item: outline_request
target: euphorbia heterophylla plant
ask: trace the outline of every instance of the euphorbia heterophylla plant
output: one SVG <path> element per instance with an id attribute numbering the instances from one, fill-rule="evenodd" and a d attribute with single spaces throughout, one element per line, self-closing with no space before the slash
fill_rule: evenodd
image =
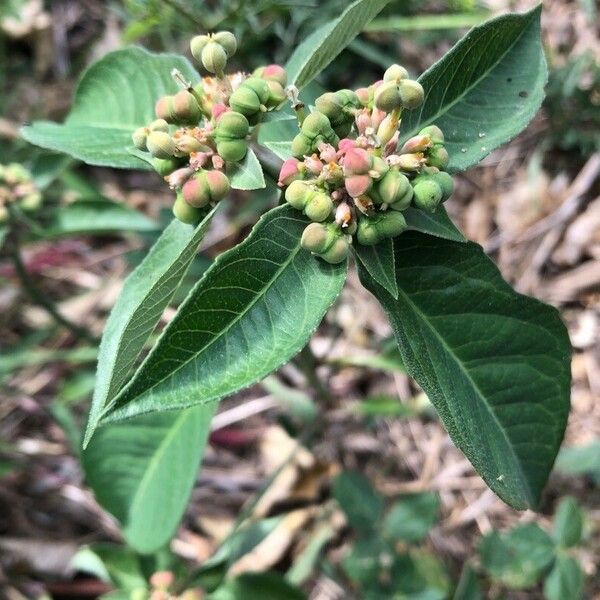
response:
<path id="1" fill-rule="evenodd" d="M 99 166 L 155 169 L 174 191 L 174 218 L 124 286 L 108 320 L 100 349 L 96 387 L 85 436 L 84 462 L 87 478 L 99 501 L 120 520 L 129 543 L 146 553 L 165 543 L 173 533 L 187 502 L 218 400 L 262 379 L 297 354 L 306 344 L 342 288 L 352 256 L 363 284 L 381 303 L 390 320 L 406 368 L 431 399 L 452 438 L 496 494 L 516 509 L 535 508 L 562 439 L 569 408 L 570 345 L 556 310 L 513 291 L 478 245 L 466 241 L 444 212 L 443 203 L 453 192 L 453 174 L 474 164 L 524 128 L 540 107 L 547 72 L 540 41 L 540 7 L 526 14 L 505 15 L 473 29 L 452 50 L 415 81 L 401 65 L 392 65 L 369 87 L 331 91 L 304 103 L 302 90 L 386 4 L 385 0 L 353 2 L 339 18 L 316 31 L 294 52 L 285 68 L 270 64 L 250 72 L 228 72 L 227 63 L 236 50 L 236 37 L 225 31 L 193 38 L 190 53 L 206 74 L 201 79 L 187 59 L 131 48 L 108 54 L 84 74 L 65 124 L 37 123 L 23 129 L 26 139 Z M 191 291 L 146 357 L 137 365 L 139 354 L 188 268 L 221 200 L 233 189 L 253 190 L 266 186 L 262 166 L 282 189 L 282 204 L 263 215 L 245 241 L 219 256 Z"/>

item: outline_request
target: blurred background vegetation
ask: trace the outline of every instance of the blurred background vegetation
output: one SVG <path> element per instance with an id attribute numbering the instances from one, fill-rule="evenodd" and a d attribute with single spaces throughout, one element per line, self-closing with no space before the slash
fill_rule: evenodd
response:
<path id="1" fill-rule="evenodd" d="M 573 409 L 566 438 L 540 514 L 518 514 L 498 501 L 450 442 L 421 391 L 404 373 L 384 316 L 353 278 L 311 343 L 317 362 L 304 355 L 255 387 L 223 402 L 189 509 L 167 557 L 139 558 L 120 546 L 118 527 L 96 504 L 84 483 L 78 461 L 78 433 L 93 386 L 97 339 L 124 277 L 143 255 L 169 217 L 170 192 L 155 174 L 92 168 L 30 146 L 19 137 L 19 125 L 37 119 L 61 120 L 68 110 L 76 82 L 86 66 L 110 51 L 133 42 L 153 50 L 185 53 L 191 35 L 216 28 L 233 30 L 241 44 L 231 66 L 249 70 L 269 62 L 285 63 L 297 44 L 321 24 L 339 15 L 348 3 L 341 0 L 222 0 L 4 0 L 0 5 L 0 163 L 20 162 L 30 168 L 45 197 L 40 213 L 0 249 L 0 597 L 95 598 L 116 586 L 124 589 L 160 568 L 196 569 L 196 583 L 210 589 L 209 577 L 217 567 L 239 575 L 254 570 L 283 575 L 314 599 L 371 598 L 551 598 L 571 600 L 553 572 L 579 573 L 568 561 L 575 560 L 585 580 L 584 598 L 600 598 L 600 183 L 600 51 L 598 6 L 593 0 L 548 0 L 543 3 L 543 35 L 549 67 L 548 94 L 541 112 L 522 135 L 458 178 L 457 192 L 446 207 L 468 237 L 483 245 L 516 289 L 557 305 L 567 323 L 573 347 Z M 524 0 L 394 0 L 329 67 L 308 92 L 364 85 L 378 78 L 391 62 L 400 62 L 417 76 L 440 57 L 472 26 L 501 12 L 530 9 L 536 2 Z M 278 199 L 272 184 L 261 193 L 231 195 L 225 214 L 218 218 L 175 301 L 180 300 L 216 254 L 242 239 L 261 213 Z M 52 318 L 37 293 L 76 326 L 69 330 Z M 238 516 L 243 508 L 261 532 L 239 530 Z M 284 464 L 281 456 L 300 439 L 302 450 Z M 95 570 L 81 549 L 90 544 L 98 559 Z M 20 272 L 12 250 L 18 242 L 24 272 Z M 247 551 L 262 539 L 259 554 Z M 482 595 L 468 595 L 480 582 Z M 536 538 L 537 547 L 521 543 Z"/>

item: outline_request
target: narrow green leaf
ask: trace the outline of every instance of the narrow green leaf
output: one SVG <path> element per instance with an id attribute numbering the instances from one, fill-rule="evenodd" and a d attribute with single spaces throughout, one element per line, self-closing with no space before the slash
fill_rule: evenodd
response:
<path id="1" fill-rule="evenodd" d="M 432 492 L 424 492 L 404 496 L 394 504 L 384 522 L 382 531 L 384 535 L 388 536 L 395 540 L 402 540 L 408 542 L 419 542 L 426 536 L 439 519 L 439 496 Z"/>
<path id="2" fill-rule="evenodd" d="M 87 234 L 105 234 L 126 231 L 145 232 L 156 231 L 158 224 L 137 210 L 120 203 L 107 200 L 79 200 L 68 205 L 58 207 L 51 213 L 50 222 L 42 229 L 44 237 L 53 238 L 65 236 Z"/>
<path id="3" fill-rule="evenodd" d="M 444 132 L 448 151 L 450 155 L 449 171 L 461 171 L 477 163 L 496 148 L 516 136 L 531 120 L 539 108 L 544 97 L 544 86 L 547 80 L 547 69 L 540 37 L 541 5 L 526 14 L 508 14 L 491 20 L 473 29 L 448 53 L 423 74 L 419 79 L 426 92 L 425 102 L 419 110 L 409 111 L 403 114 L 401 131 L 402 141 L 416 134 L 422 128 L 435 122 Z"/>
<path id="4" fill-rule="evenodd" d="M 464 13 L 428 14 L 409 16 L 404 15 L 396 17 L 387 17 L 375 19 L 366 26 L 365 30 L 371 32 L 391 32 L 395 31 L 412 33 L 418 31 L 425 31 L 451 29 L 472 27 L 479 24 L 489 16 L 489 13 L 481 12 L 466 12 Z"/>
<path id="5" fill-rule="evenodd" d="M 368 479 L 359 472 L 347 471 L 337 476 L 333 482 L 332 489 L 332 495 L 345 513 L 351 526 L 362 532 L 368 532 L 376 528 L 383 509 L 384 499 L 373 487 Z"/>
<path id="6" fill-rule="evenodd" d="M 246 573 L 229 580 L 217 590 L 208 596 L 206 600 L 305 600 L 306 597 L 300 589 L 287 582 L 282 576 L 274 572 L 266 572 L 262 573 Z"/>
<path id="7" fill-rule="evenodd" d="M 291 358 L 304 346 L 341 290 L 347 273 L 347 264 L 330 265 L 312 256 L 300 247 L 300 236 L 309 221 L 290 206 L 281 206 L 264 215 L 245 242 L 218 257 L 189 295 L 131 381 L 104 413 L 105 420 L 117 420 L 145 412 L 185 407 L 217 400 L 257 382 Z"/>
<path id="8" fill-rule="evenodd" d="M 460 242 L 465 242 L 466 240 L 460 231 L 449 218 L 445 209 L 443 206 L 439 206 L 435 212 L 431 213 L 412 207 L 410 207 L 403 212 L 407 222 L 408 230 L 416 231 L 437 237 Z"/>
<path id="9" fill-rule="evenodd" d="M 573 497 L 566 496 L 562 499 L 555 513 L 554 520 L 553 537 L 560 546 L 567 548 L 574 546 L 580 543 L 582 538 L 584 517 L 582 508 Z"/>
<path id="10" fill-rule="evenodd" d="M 453 600 L 484 600 L 480 582 L 473 567 L 467 562 L 463 567 L 460 578 L 453 596 Z"/>
<path id="11" fill-rule="evenodd" d="M 148 123 L 154 118 L 154 106 L 159 97 L 176 92 L 178 88 L 170 73 L 175 67 L 188 79 L 195 83 L 200 77 L 189 62 L 183 57 L 167 54 L 153 54 L 141 48 L 131 47 L 110 53 L 87 69 L 78 85 L 72 109 L 64 124 L 40 121 L 21 129 L 23 137 L 33 144 L 68 154 L 89 164 L 122 168 L 148 169 L 150 165 L 131 154 L 128 149 L 131 145 L 131 134 L 135 129 Z"/>
<path id="12" fill-rule="evenodd" d="M 235 189 L 244 190 L 253 190 L 265 188 L 266 186 L 262 168 L 255 153 L 250 148 L 243 162 L 239 163 L 231 163 L 227 165 L 227 173 L 230 179 L 231 187 Z"/>
<path id="13" fill-rule="evenodd" d="M 186 506 L 204 450 L 216 404 L 206 404 L 191 409 L 143 415 L 122 423 L 114 423 L 98 429 L 83 453 L 83 464 L 87 482 L 93 490 L 99 503 L 119 520 L 128 544 L 141 553 L 151 553 L 165 545 L 174 534 Z"/>
<path id="14" fill-rule="evenodd" d="M 569 408 L 570 380 L 570 344 L 566 330 L 556 310 L 535 300 L 516 293 L 502 278 L 495 265 L 475 243 L 461 244 L 411 232 L 395 238 L 395 262 L 399 295 L 397 301 L 359 266 L 360 280 L 381 302 L 391 321 L 407 371 L 424 389 L 439 413 L 456 445 L 462 450 L 493 491 L 514 508 L 521 509 L 536 506 L 562 440 Z"/>
<path id="15" fill-rule="evenodd" d="M 554 545 L 551 538 L 535 522 L 518 526 L 504 534 L 493 531 L 482 539 L 479 548 L 482 565 L 493 578 L 510 588 L 517 589 L 527 588 L 536 584 L 539 580 L 543 572 L 552 562 L 554 558 Z"/>
<path id="16" fill-rule="evenodd" d="M 581 600 L 583 597 L 584 585 L 584 574 L 578 561 L 573 557 L 566 555 L 559 555 L 557 558 L 552 570 L 546 579 L 544 585 L 544 597 L 548 600 Z"/>
<path id="17" fill-rule="evenodd" d="M 321 72 L 364 28 L 385 6 L 390 0 L 357 0 L 346 8 L 340 17 L 321 27 L 306 38 L 303 43 L 298 46 L 288 61 L 286 67 L 290 83 L 302 88 Z"/>
<path id="18" fill-rule="evenodd" d="M 175 219 L 169 224 L 143 261 L 128 277 L 106 323 L 100 347 L 97 372 L 97 381 L 83 445 L 87 444 L 97 424 L 102 410 L 116 395 L 125 382 L 138 355 L 184 276 L 211 221 L 215 209 L 196 227 L 185 224 Z"/>
<path id="19" fill-rule="evenodd" d="M 398 295 L 398 291 L 395 274 L 393 239 L 387 239 L 375 246 L 366 246 L 357 243 L 354 246 L 356 257 L 374 280 L 383 287 L 396 299 Z"/>

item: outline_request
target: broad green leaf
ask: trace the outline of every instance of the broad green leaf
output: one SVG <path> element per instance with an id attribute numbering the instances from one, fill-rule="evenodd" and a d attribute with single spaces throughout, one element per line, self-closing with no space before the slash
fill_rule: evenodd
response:
<path id="1" fill-rule="evenodd" d="M 106 323 L 99 351 L 96 385 L 84 441 L 85 446 L 98 423 L 99 416 L 103 409 L 116 395 L 125 382 L 130 371 L 143 346 L 183 278 L 212 219 L 215 209 L 197 226 L 187 225 L 175 219 L 168 225 L 142 262 L 128 277 Z"/>
<path id="2" fill-rule="evenodd" d="M 543 572 L 552 562 L 554 558 L 554 542 L 535 522 L 518 526 L 504 534 L 494 531 L 486 535 L 481 541 L 479 548 L 482 566 L 496 580 L 511 588 L 518 589 L 530 587 L 538 582 Z"/>
<path id="3" fill-rule="evenodd" d="M 375 246 L 366 246 L 358 243 L 354 245 L 356 257 L 374 280 L 383 287 L 396 299 L 398 295 L 398 290 L 395 275 L 394 254 L 393 239 L 387 239 Z"/>
<path id="4" fill-rule="evenodd" d="M 453 596 L 453 600 L 483 600 L 483 595 L 480 582 L 475 571 L 471 565 L 467 562 L 463 567 L 460 578 Z"/>
<path id="5" fill-rule="evenodd" d="M 265 572 L 261 573 L 246 573 L 229 580 L 206 598 L 208 600 L 305 600 L 306 596 L 300 589 L 287 582 L 282 576 L 274 572 Z"/>
<path id="6" fill-rule="evenodd" d="M 449 218 L 444 207 L 440 205 L 434 213 L 429 213 L 413 207 L 410 207 L 403 212 L 407 222 L 408 230 L 416 231 L 437 237 L 460 242 L 465 242 L 466 240 L 460 231 Z"/>
<path id="7" fill-rule="evenodd" d="M 581 600 L 583 597 L 584 585 L 584 574 L 578 561 L 573 557 L 566 555 L 559 555 L 557 558 L 552 570 L 546 579 L 544 585 L 544 597 L 548 600 Z"/>
<path id="8" fill-rule="evenodd" d="M 347 555 L 343 558 L 342 565 L 344 570 L 350 579 L 366 589 L 379 590 L 380 582 L 380 576 L 383 569 L 382 562 L 389 564 L 393 559 L 393 555 L 392 551 L 379 534 L 375 533 L 366 537 L 360 537 L 355 541 Z"/>
<path id="9" fill-rule="evenodd" d="M 540 37 L 541 5 L 526 14 L 508 14 L 491 20 L 473 29 L 448 53 L 423 74 L 419 79 L 425 90 L 425 101 L 421 108 L 403 113 L 401 133 L 402 141 L 416 134 L 421 128 L 434 123 L 443 130 L 450 159 L 449 171 L 463 170 L 477 163 L 496 148 L 516 136 L 531 120 L 543 101 L 547 70 Z"/>
<path id="10" fill-rule="evenodd" d="M 23 137 L 30 142 L 39 146 L 68 154 L 89 164 L 122 168 L 148 169 L 150 165 L 131 154 L 128 149 L 131 145 L 131 134 L 137 128 L 147 124 L 154 119 L 154 106 L 159 97 L 176 92 L 178 88 L 171 76 L 172 69 L 176 68 L 188 79 L 195 83 L 200 77 L 184 57 L 167 54 L 153 54 L 141 48 L 131 47 L 110 53 L 87 69 L 78 85 L 71 111 L 63 124 L 41 121 L 22 128 Z"/>
<path id="11" fill-rule="evenodd" d="M 50 221 L 42 230 L 44 237 L 52 238 L 72 235 L 91 234 L 105 234 L 126 231 L 147 232 L 156 230 L 159 225 L 142 213 L 123 204 L 107 200 L 80 200 L 65 206 L 57 207 L 51 214 Z"/>
<path id="12" fill-rule="evenodd" d="M 244 242 L 218 257 L 191 292 L 131 381 L 104 413 L 105 420 L 117 420 L 145 412 L 185 407 L 214 401 L 255 383 L 286 362 L 304 346 L 339 293 L 345 280 L 347 264 L 330 265 L 312 256 L 300 247 L 300 236 L 309 221 L 290 206 L 281 206 L 264 215 Z"/>
<path id="13" fill-rule="evenodd" d="M 384 522 L 382 531 L 384 535 L 388 536 L 395 540 L 402 540 L 408 542 L 417 542 L 422 540 L 439 519 L 439 496 L 432 492 L 423 492 L 405 496 L 394 504 Z"/>
<path id="14" fill-rule="evenodd" d="M 332 494 L 346 515 L 349 523 L 352 527 L 360 531 L 370 531 L 377 527 L 383 508 L 383 498 L 373 487 L 368 479 L 359 472 L 349 471 L 342 473 L 335 478 L 332 487 Z"/>
<path id="15" fill-rule="evenodd" d="M 298 46 L 288 61 L 286 67 L 289 82 L 300 88 L 304 87 L 326 67 L 364 28 L 387 4 L 390 0 L 357 0 L 348 6 L 338 18 L 322 26 L 306 38 L 303 43 Z"/>
<path id="16" fill-rule="evenodd" d="M 283 160 L 286 160 L 293 157 L 292 148 L 292 141 L 264 141 L 264 146 L 273 152 L 277 156 Z"/>
<path id="17" fill-rule="evenodd" d="M 467 12 L 463 13 L 427 14 L 411 16 L 404 15 L 395 17 L 391 16 L 375 19 L 368 24 L 365 28 L 366 31 L 375 32 L 391 32 L 396 31 L 413 33 L 417 31 L 427 31 L 445 29 L 466 28 L 479 24 L 489 16 L 489 13 L 481 12 Z"/>
<path id="18" fill-rule="evenodd" d="M 576 475 L 588 475 L 595 481 L 597 485 L 600 485 L 600 441 L 595 441 L 587 445 L 581 446 L 563 447 L 560 451 L 556 463 L 556 469 L 561 472 Z"/>
<path id="19" fill-rule="evenodd" d="M 582 538 L 584 517 L 582 508 L 573 497 L 566 497 L 562 499 L 555 514 L 554 519 L 553 537 L 560 546 L 567 548 L 574 546 L 580 543 Z"/>
<path id="20" fill-rule="evenodd" d="M 210 423 L 217 404 L 207 404 L 190 409 L 143 415 L 121 423 L 114 423 L 97 430 L 83 454 L 83 464 L 87 482 L 93 490 L 99 503 L 119 520 L 127 543 L 141 553 L 151 553 L 165 545 L 174 534 L 188 501 L 210 429 Z"/>
<path id="21" fill-rule="evenodd" d="M 414 549 L 397 557 L 394 562 L 391 575 L 393 583 L 393 588 L 396 593 L 400 593 L 400 598 L 404 597 L 416 600 L 447 600 L 451 585 L 449 576 L 441 560 L 426 550 Z"/>
<path id="22" fill-rule="evenodd" d="M 266 187 L 262 168 L 255 153 L 250 148 L 243 162 L 239 163 L 229 163 L 227 166 L 227 173 L 230 179 L 231 187 L 235 189 L 244 190 L 252 190 L 261 189 Z"/>
<path id="23" fill-rule="evenodd" d="M 495 265 L 475 243 L 463 244 L 411 232 L 395 238 L 396 275 L 399 293 L 397 301 L 359 266 L 360 280 L 381 302 L 390 319 L 407 371 L 421 385 L 436 408 L 456 445 L 461 449 L 494 492 L 515 509 L 536 507 L 563 437 L 569 406 L 570 384 L 570 344 L 566 330 L 556 310 L 538 301 L 516 293 L 502 278 Z"/>

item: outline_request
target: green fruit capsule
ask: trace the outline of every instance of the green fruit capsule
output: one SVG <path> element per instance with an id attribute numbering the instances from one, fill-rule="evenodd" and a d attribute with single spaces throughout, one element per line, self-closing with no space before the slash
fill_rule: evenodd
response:
<path id="1" fill-rule="evenodd" d="M 349 244 L 345 237 L 337 238 L 329 249 L 319 255 L 320 257 L 327 262 L 331 264 L 338 264 L 346 260 L 349 254 L 350 248 Z"/>
<path id="2" fill-rule="evenodd" d="M 202 62 L 202 52 L 207 44 L 211 41 L 210 36 L 206 35 L 198 35 L 193 37 L 190 43 L 190 49 L 193 57 L 200 63 Z"/>
<path id="3" fill-rule="evenodd" d="M 399 211 L 403 211 L 410 207 L 413 197 L 414 191 L 410 183 L 405 193 L 400 197 L 392 205 L 391 203 L 389 207 L 394 210 Z"/>
<path id="4" fill-rule="evenodd" d="M 241 113 L 234 111 L 227 111 L 222 114 L 217 121 L 215 131 L 215 137 L 217 141 L 224 140 L 239 140 L 243 139 L 247 136 L 250 127 L 247 118 Z"/>
<path id="5" fill-rule="evenodd" d="M 331 229 L 322 223 L 310 223 L 304 230 L 301 239 L 301 246 L 307 250 L 319 254 L 323 253 L 333 244 L 335 237 Z"/>
<path id="6" fill-rule="evenodd" d="M 385 72 L 383 78 L 383 82 L 388 82 L 392 81 L 398 83 L 403 79 L 408 78 L 408 72 L 403 66 L 396 64 L 392 64 Z"/>
<path id="7" fill-rule="evenodd" d="M 202 116 L 202 112 L 194 95 L 186 90 L 180 90 L 172 99 L 172 117 L 176 122 L 184 124 L 197 124 Z"/>
<path id="8" fill-rule="evenodd" d="M 310 140 L 314 140 L 317 136 L 322 136 L 325 138 L 335 136 L 329 120 L 326 115 L 318 111 L 314 111 L 307 116 L 303 122 L 301 129 L 302 133 Z"/>
<path id="9" fill-rule="evenodd" d="M 189 224 L 194 224 L 201 220 L 204 213 L 201 209 L 196 208 L 189 205 L 180 193 L 178 193 L 173 208 L 173 213 L 175 217 L 184 223 Z"/>
<path id="10" fill-rule="evenodd" d="M 232 110 L 242 114 L 249 118 L 253 116 L 260 111 L 261 102 L 256 93 L 252 89 L 242 86 L 241 86 L 232 93 L 229 100 L 229 104 Z"/>
<path id="11" fill-rule="evenodd" d="M 397 83 L 392 81 L 381 84 L 377 89 L 376 88 L 374 101 L 376 108 L 385 112 L 391 112 L 401 107 L 403 104 Z"/>
<path id="12" fill-rule="evenodd" d="M 146 127 L 141 127 L 136 129 L 132 135 L 132 140 L 135 147 L 140 150 L 145 151 L 147 150 L 146 142 L 150 130 Z"/>
<path id="13" fill-rule="evenodd" d="M 441 129 L 433 124 L 422 129 L 419 133 L 420 136 L 425 136 L 429 137 L 434 144 L 444 144 L 444 135 Z"/>
<path id="14" fill-rule="evenodd" d="M 237 49 L 237 41 L 233 33 L 226 31 L 222 31 L 215 33 L 212 37 L 213 41 L 219 44 L 224 50 L 227 56 L 230 57 L 234 55 Z"/>
<path id="15" fill-rule="evenodd" d="M 445 169 L 449 163 L 449 155 L 447 151 L 444 146 L 440 144 L 436 144 L 433 148 L 430 149 L 427 158 L 427 163 L 431 166 L 436 167 L 440 169 Z"/>
<path id="16" fill-rule="evenodd" d="M 377 198 L 380 202 L 386 203 L 392 205 L 397 203 L 404 198 L 408 190 L 412 190 L 409 179 L 395 168 L 392 168 L 377 182 L 375 190 Z"/>
<path id="17" fill-rule="evenodd" d="M 291 151 L 293 156 L 300 158 L 306 155 L 310 155 L 313 151 L 313 144 L 311 140 L 304 134 L 301 132 L 295 136 L 292 141 Z"/>
<path id="18" fill-rule="evenodd" d="M 307 217 L 313 221 L 318 222 L 325 221 L 330 215 L 333 210 L 333 202 L 330 196 L 324 192 L 315 192 L 308 200 L 303 211 Z"/>
<path id="19" fill-rule="evenodd" d="M 174 123 L 173 104 L 173 96 L 164 96 L 159 99 L 156 103 L 155 108 L 155 113 L 159 120 L 163 120 L 169 123 Z"/>
<path id="20" fill-rule="evenodd" d="M 376 245 L 382 239 L 381 235 L 376 226 L 376 221 L 372 218 L 362 215 L 361 216 L 358 222 L 356 236 L 358 242 L 363 245 L 369 246 Z"/>
<path id="21" fill-rule="evenodd" d="M 201 208 L 212 202 L 217 202 L 227 195 L 230 189 L 230 185 L 229 180 L 225 174 L 220 171 L 214 170 L 208 171 L 200 170 L 182 186 L 182 195 L 185 201 L 190 205 L 197 208 Z"/>
<path id="22" fill-rule="evenodd" d="M 227 63 L 227 54 L 223 47 L 218 43 L 214 41 L 209 41 L 202 50 L 201 55 L 201 62 L 205 69 L 210 72 L 218 75 L 222 74 Z"/>
<path id="23" fill-rule="evenodd" d="M 413 183 L 414 194 L 413 201 L 414 205 L 422 210 L 430 212 L 434 212 L 441 201 L 443 194 L 442 189 L 439 183 L 429 175 L 425 175 L 415 179 Z"/>
<path id="24" fill-rule="evenodd" d="M 261 78 L 257 77 L 250 77 L 242 83 L 242 86 L 250 89 L 254 91 L 258 97 L 261 103 L 265 103 L 268 100 L 270 92 L 269 87 L 267 81 Z"/>
<path id="25" fill-rule="evenodd" d="M 314 190 L 309 183 L 301 180 L 295 180 L 290 183 L 285 192 L 285 200 L 293 207 L 299 210 L 304 210 L 304 209 L 312 195 L 314 194 Z"/>
<path id="26" fill-rule="evenodd" d="M 431 178 L 437 182 L 440 186 L 442 190 L 442 202 L 448 199 L 452 194 L 454 190 L 454 181 L 452 177 L 448 172 L 441 171 L 432 175 L 431 174 Z"/>
<path id="27" fill-rule="evenodd" d="M 227 162 L 239 162 L 246 156 L 248 148 L 247 142 L 242 139 L 237 140 L 227 140 L 217 141 L 216 145 L 218 154 Z"/>
<path id="28" fill-rule="evenodd" d="M 407 227 L 406 219 L 400 212 L 394 211 L 387 211 L 381 214 L 379 222 L 377 226 L 384 239 L 395 237 L 404 231 Z"/>
<path id="29" fill-rule="evenodd" d="M 156 172 L 160 175 L 164 177 L 168 176 L 177 169 L 178 169 L 181 164 L 181 161 L 175 158 L 159 159 L 161 158 L 155 158 L 152 160 L 152 164 Z"/>
<path id="30" fill-rule="evenodd" d="M 157 119 L 150 123 L 148 127 L 150 131 L 157 131 L 168 132 L 169 130 L 169 125 L 167 121 L 163 119 Z"/>
<path id="31" fill-rule="evenodd" d="M 285 91 L 283 87 L 279 82 L 271 80 L 267 80 L 267 84 L 269 89 L 269 95 L 266 104 L 269 108 L 273 108 L 278 106 L 286 100 L 286 95 Z"/>
<path id="32" fill-rule="evenodd" d="M 148 150 L 155 158 L 167 159 L 173 157 L 177 151 L 175 143 L 169 134 L 161 131 L 153 131 L 148 135 L 146 143 Z"/>
<path id="33" fill-rule="evenodd" d="M 404 79 L 398 85 L 398 90 L 402 106 L 407 109 L 412 109 L 416 108 L 422 104 L 424 100 L 424 90 L 420 83 L 414 80 Z"/>

